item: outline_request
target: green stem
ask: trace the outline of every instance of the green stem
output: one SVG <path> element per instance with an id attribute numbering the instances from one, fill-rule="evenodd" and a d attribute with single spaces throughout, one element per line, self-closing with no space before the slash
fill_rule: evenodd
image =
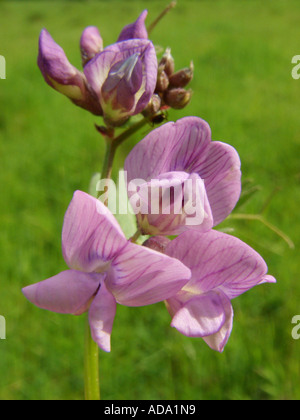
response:
<path id="1" fill-rule="evenodd" d="M 147 29 L 148 35 L 150 34 L 157 25 L 162 18 L 172 9 L 176 6 L 176 1 L 172 1 L 157 17 L 148 27 Z"/>
<path id="2" fill-rule="evenodd" d="M 91 336 L 90 327 L 88 317 L 88 313 L 87 315 L 85 331 L 85 342 L 84 365 L 85 394 L 85 400 L 100 400 L 100 395 L 99 366 L 99 354 L 98 345 L 94 341 Z"/>
<path id="3" fill-rule="evenodd" d="M 143 127 L 148 123 L 149 123 L 149 120 L 146 116 L 139 121 L 130 127 L 125 131 L 118 136 L 113 140 L 112 140 L 116 148 L 121 144 L 129 137 L 139 130 L 139 129 Z"/>
<path id="4" fill-rule="evenodd" d="M 129 239 L 132 243 L 136 243 L 136 242 L 141 235 L 141 231 L 138 229 L 133 236 Z"/>

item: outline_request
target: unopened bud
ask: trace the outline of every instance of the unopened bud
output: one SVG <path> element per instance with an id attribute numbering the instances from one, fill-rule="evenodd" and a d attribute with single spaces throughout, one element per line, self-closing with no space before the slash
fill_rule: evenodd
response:
<path id="1" fill-rule="evenodd" d="M 161 99 L 158 94 L 153 94 L 146 108 L 144 109 L 143 114 L 146 117 L 155 115 L 160 109 L 161 105 Z"/>
<path id="2" fill-rule="evenodd" d="M 168 89 L 169 83 L 169 79 L 166 73 L 163 68 L 164 67 L 159 67 L 158 71 L 156 87 L 155 91 L 159 93 L 161 93 Z"/>
<path id="3" fill-rule="evenodd" d="M 169 77 L 169 82 L 171 87 L 179 87 L 183 88 L 184 87 L 192 80 L 194 72 L 194 66 L 192 61 L 189 68 L 185 68 L 174 73 Z"/>
<path id="4" fill-rule="evenodd" d="M 164 95 L 164 101 L 166 104 L 172 108 L 177 109 L 181 109 L 185 107 L 190 101 L 191 100 L 192 92 L 191 90 L 186 90 L 182 88 L 175 88 L 173 89 L 167 90 Z"/>
<path id="5" fill-rule="evenodd" d="M 162 67 L 167 75 L 169 76 L 172 74 L 173 74 L 175 66 L 174 60 L 171 54 L 171 49 L 169 48 L 167 48 L 159 63 L 159 67 Z"/>

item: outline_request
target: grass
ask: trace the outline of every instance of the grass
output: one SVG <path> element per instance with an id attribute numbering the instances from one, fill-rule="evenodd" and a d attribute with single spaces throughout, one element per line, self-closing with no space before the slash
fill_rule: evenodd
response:
<path id="1" fill-rule="evenodd" d="M 181 1 L 153 32 L 152 39 L 157 46 L 171 47 L 178 70 L 194 60 L 195 76 L 191 84 L 194 93 L 191 104 L 185 110 L 169 112 L 170 121 L 188 115 L 200 116 L 210 123 L 214 139 L 231 143 L 238 151 L 242 161 L 243 180 L 249 179 L 261 187 L 249 203 L 236 211 L 254 214 L 259 212 L 268 198 L 272 196 L 262 216 L 287 234 L 296 245 L 293 250 L 277 235 L 258 221 L 228 219 L 219 228 L 234 229 L 233 233 L 254 247 L 267 261 L 270 273 L 277 277 L 277 284 L 259 286 L 233 301 L 235 316 L 233 332 L 223 354 L 218 354 L 209 349 L 201 339 L 188 339 L 169 327 L 170 319 L 162 304 L 139 308 L 118 307 L 112 338 L 111 354 L 99 353 L 102 399 L 300 399 L 300 342 L 292 339 L 292 317 L 300 312 L 299 254 L 300 158 L 300 128 L 299 113 L 300 81 L 291 79 L 292 57 L 299 53 L 299 4 L 298 0 L 250 1 L 218 0 L 213 1 Z M 92 125 L 99 120 L 78 108 L 45 84 L 36 65 L 37 43 L 40 30 L 45 27 L 65 50 L 72 64 L 80 66 L 78 43 L 83 27 L 97 24 L 106 45 L 115 41 L 123 26 L 133 21 L 145 7 L 149 10 L 148 23 L 161 11 L 162 3 L 158 1 L 110 1 L 63 2 L 54 3 L 43 1 L 0 1 L 0 54 L 6 58 L 6 80 L 0 80 L 0 148 L 1 166 L 0 179 L 1 197 L 0 218 L 0 314 L 6 317 L 8 339 L 0 341 L 0 399 L 19 400 L 83 399 L 83 348 L 84 318 L 56 314 L 40 310 L 27 302 L 20 292 L 22 287 L 49 277 L 66 268 L 61 253 L 61 230 L 64 213 L 75 189 L 87 190 L 92 173 L 100 170 L 104 153 L 102 141 Z M 115 176 L 132 146 L 144 136 L 144 130 L 122 145 L 117 155 Z"/>

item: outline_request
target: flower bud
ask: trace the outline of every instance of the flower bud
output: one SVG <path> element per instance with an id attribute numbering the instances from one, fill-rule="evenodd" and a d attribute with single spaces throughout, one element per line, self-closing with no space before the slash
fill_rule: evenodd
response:
<path id="1" fill-rule="evenodd" d="M 167 48 L 159 63 L 159 67 L 163 68 L 163 69 L 168 76 L 172 76 L 170 75 L 173 74 L 175 66 L 174 60 L 171 54 L 171 49 L 169 48 Z"/>
<path id="2" fill-rule="evenodd" d="M 192 80 L 194 71 L 194 66 L 192 61 L 189 68 L 185 68 L 176 72 L 172 74 L 169 78 L 170 87 L 175 88 L 179 87 L 183 88 L 184 87 Z"/>
<path id="3" fill-rule="evenodd" d="M 159 95 L 155 94 L 153 94 L 146 108 L 144 109 L 143 114 L 144 116 L 149 117 L 154 115 L 160 110 L 161 104 L 161 99 Z"/>
<path id="4" fill-rule="evenodd" d="M 88 26 L 83 32 L 80 41 L 80 48 L 82 60 L 82 65 L 84 66 L 97 54 L 103 50 L 103 41 L 100 35 L 98 28 L 92 26 Z"/>
<path id="5" fill-rule="evenodd" d="M 95 95 L 90 89 L 87 84 L 85 75 L 73 66 L 69 62 L 62 48 L 57 44 L 55 42 L 47 31 L 44 28 L 40 33 L 39 44 L 38 65 L 45 80 L 51 87 L 68 97 L 72 102 L 96 115 L 102 115 L 102 110 L 100 104 Z"/>
<path id="6" fill-rule="evenodd" d="M 192 92 L 191 90 L 186 90 L 183 88 L 175 88 L 166 91 L 163 98 L 166 105 L 170 106 L 172 108 L 177 109 L 181 109 L 185 107 L 190 101 L 191 100 Z"/>
<path id="7" fill-rule="evenodd" d="M 156 85 L 155 92 L 161 93 L 168 89 L 169 83 L 169 79 L 166 73 L 163 68 L 163 66 L 160 66 L 158 69 L 157 81 Z"/>

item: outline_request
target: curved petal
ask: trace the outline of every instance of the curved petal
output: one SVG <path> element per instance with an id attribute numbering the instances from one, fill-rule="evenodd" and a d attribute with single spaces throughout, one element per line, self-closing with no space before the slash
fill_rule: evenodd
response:
<path id="1" fill-rule="evenodd" d="M 125 26 L 122 30 L 119 36 L 118 41 L 118 42 L 131 39 L 148 39 L 148 35 L 147 30 L 145 24 L 145 20 L 147 16 L 148 12 L 147 10 L 144 10 L 135 22 Z"/>
<path id="2" fill-rule="evenodd" d="M 225 313 L 222 300 L 218 294 L 214 292 L 208 292 L 204 294 L 193 295 L 185 302 L 182 305 L 175 313 L 171 322 L 171 326 L 176 328 L 181 334 L 191 337 L 202 337 L 209 336 L 216 333 L 221 329 L 225 322 Z M 168 303 L 172 309 L 172 298 Z"/>
<path id="3" fill-rule="evenodd" d="M 103 41 L 101 36 L 97 27 L 93 26 L 88 26 L 83 32 L 80 41 L 80 48 L 83 67 L 97 54 L 103 50 Z"/>
<path id="4" fill-rule="evenodd" d="M 91 330 L 91 334 L 93 339 L 98 345 L 102 349 L 107 352 L 110 352 L 111 347 L 110 340 L 114 319 L 116 311 L 116 302 L 114 297 L 107 289 L 104 281 L 103 281 L 97 294 L 93 300 L 90 307 L 89 312 L 89 321 Z"/>
<path id="5" fill-rule="evenodd" d="M 205 180 L 205 186 L 212 211 L 215 226 L 222 222 L 232 211 L 239 199 L 241 191 L 241 182 L 240 159 L 235 149 L 230 145 L 217 141 L 213 141 L 210 145 L 205 161 L 200 165 L 193 169 L 200 174 L 201 178 Z"/>
<path id="6" fill-rule="evenodd" d="M 218 332 L 209 336 L 203 337 L 204 341 L 209 345 L 209 347 L 216 351 L 223 352 L 225 346 L 230 336 L 232 330 L 233 318 L 233 309 L 230 300 L 220 291 L 216 291 L 219 295 L 222 300 L 224 311 L 225 317 L 225 321 L 223 325 Z"/>
<path id="7" fill-rule="evenodd" d="M 190 270 L 179 261 L 145 247 L 133 244 L 128 242 L 126 247 L 116 256 L 111 265 L 106 284 L 115 297 L 118 303 L 128 306 L 140 306 L 149 305 L 167 299 L 175 294 L 186 284 L 190 277 Z"/>
<path id="8" fill-rule="evenodd" d="M 231 299 L 243 293 L 266 279 L 267 267 L 265 262 L 261 256 L 249 246 L 239 239 L 227 234 L 213 230 L 205 233 L 193 232 L 186 232 L 182 234 L 169 243 L 166 248 L 166 254 L 172 257 L 180 260 L 191 269 L 192 275 L 191 279 L 184 289 L 197 293 L 201 292 L 203 293 L 218 288 L 221 290 Z"/>
<path id="9" fill-rule="evenodd" d="M 62 245 L 64 258 L 69 267 L 78 270 L 86 272 L 100 271 L 104 269 L 108 262 L 126 245 L 127 241 L 117 221 L 104 204 L 95 198 L 81 191 L 76 191 L 65 215 L 62 236 Z"/>
<path id="10" fill-rule="evenodd" d="M 90 300 L 97 290 L 103 275 L 94 273 L 84 273 L 73 270 L 68 270 L 41 282 L 26 287 L 22 289 L 23 293 L 28 300 L 35 305 L 43 309 L 59 313 L 78 315 L 86 311 Z"/>
<path id="11" fill-rule="evenodd" d="M 174 171 L 179 171 L 191 173 L 190 169 L 194 167 L 200 159 L 202 161 L 211 141 L 211 134 L 209 125 L 202 119 L 195 117 L 186 117 L 179 120 L 175 123 L 171 122 L 165 124 L 152 131 L 132 149 L 125 161 L 125 170 L 127 171 L 128 181 L 140 178 L 148 181 L 159 176 L 161 174 Z"/>

